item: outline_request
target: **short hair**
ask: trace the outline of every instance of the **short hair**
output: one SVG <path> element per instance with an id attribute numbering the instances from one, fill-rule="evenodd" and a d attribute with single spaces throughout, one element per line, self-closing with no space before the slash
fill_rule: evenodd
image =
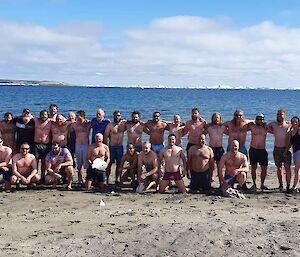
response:
<path id="1" fill-rule="evenodd" d="M 293 119 L 297 119 L 299 123 L 300 121 L 300 120 L 298 116 L 293 116 L 291 119 L 291 124 Z"/>
<path id="2" fill-rule="evenodd" d="M 173 136 L 176 138 L 176 135 L 174 133 L 170 133 L 168 136 L 168 139 Z"/>
<path id="3" fill-rule="evenodd" d="M 156 114 L 162 115 L 161 114 L 159 111 L 155 111 L 154 113 L 153 111 L 153 116 Z"/>
<path id="4" fill-rule="evenodd" d="M 10 112 L 6 112 L 4 115 L 4 117 L 8 117 L 9 115 L 13 116 L 14 115 Z"/>
<path id="5" fill-rule="evenodd" d="M 113 112 L 113 116 L 114 116 L 119 113 L 121 114 L 122 113 L 118 110 L 116 110 Z"/>
<path id="6" fill-rule="evenodd" d="M 283 108 L 279 108 L 281 109 L 278 109 L 277 113 L 280 112 L 284 113 L 285 114 L 286 114 L 286 110 Z"/>
<path id="7" fill-rule="evenodd" d="M 200 113 L 200 110 L 197 108 L 192 108 L 192 112 L 195 112 L 196 111 Z"/>
<path id="8" fill-rule="evenodd" d="M 85 118 L 86 116 L 86 115 L 84 110 L 80 110 L 75 113 L 80 116 Z"/>
<path id="9" fill-rule="evenodd" d="M 59 146 L 60 147 L 61 146 L 59 142 L 57 141 L 53 141 L 51 144 L 51 146 Z"/>
<path id="10" fill-rule="evenodd" d="M 240 109 L 236 109 L 234 113 L 234 114 L 239 113 L 239 112 L 244 114 L 244 112 Z"/>
<path id="11" fill-rule="evenodd" d="M 136 115 L 136 114 L 140 116 L 140 112 L 138 111 L 133 111 L 131 115 L 131 116 Z"/>
<path id="12" fill-rule="evenodd" d="M 39 114 L 41 115 L 46 112 L 48 115 L 48 111 L 46 109 L 42 109 L 44 110 L 41 110 Z"/>
<path id="13" fill-rule="evenodd" d="M 54 107 L 58 108 L 57 104 L 53 103 L 51 103 L 49 107 L 50 110 L 52 107 Z"/>

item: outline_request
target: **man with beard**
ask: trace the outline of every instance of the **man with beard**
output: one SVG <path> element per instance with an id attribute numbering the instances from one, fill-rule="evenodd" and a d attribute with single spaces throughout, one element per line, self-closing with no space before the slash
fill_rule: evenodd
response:
<path id="1" fill-rule="evenodd" d="M 12 154 L 12 150 L 10 147 L 6 146 L 3 145 L 4 142 L 2 138 L 0 136 L 0 173 L 1 175 L 2 173 L 5 184 L 5 189 L 9 190 L 10 186 L 10 179 L 12 174 L 11 161 Z M 2 179 L 0 183 L 4 183 Z"/>
<path id="2" fill-rule="evenodd" d="M 51 123 L 52 142 L 57 142 L 59 143 L 61 147 L 67 147 L 67 143 L 69 128 L 69 123 L 65 121 L 64 117 L 60 114 L 59 113 L 56 117 L 56 121 Z"/>
<path id="3" fill-rule="evenodd" d="M 91 125 L 91 122 L 86 119 L 86 116 L 85 111 L 81 110 L 76 112 L 78 113 L 77 114 L 76 123 L 70 123 L 70 129 L 75 131 L 76 137 L 75 154 L 77 163 L 78 175 L 78 180 L 80 183 L 84 183 L 83 178 L 84 170 L 87 169 L 88 165 L 87 161 L 87 157 L 89 145 L 89 137 Z"/>
<path id="4" fill-rule="evenodd" d="M 159 191 L 160 193 L 164 193 L 167 186 L 169 185 L 170 181 L 174 180 L 180 192 L 185 194 L 186 193 L 186 189 L 182 178 L 186 175 L 186 158 L 181 147 L 177 146 L 176 145 L 176 138 L 175 134 L 170 134 L 168 137 L 168 146 L 166 147 L 159 153 L 158 158 L 160 164 L 164 162 L 165 164 L 165 170 L 164 175 L 159 185 Z M 183 171 L 181 175 L 180 171 L 180 167 L 181 161 L 183 164 Z M 161 165 L 158 166 L 161 167 Z"/>
<path id="5" fill-rule="evenodd" d="M 185 124 L 183 123 L 181 123 L 181 118 L 179 114 L 175 114 L 173 117 L 173 122 L 171 123 L 167 123 L 167 130 L 168 130 L 170 134 L 174 134 L 176 138 L 176 140 L 175 144 L 178 146 L 183 147 L 182 144 L 182 137 L 184 132 Z"/>
<path id="6" fill-rule="evenodd" d="M 167 123 L 161 120 L 160 117 L 160 112 L 154 112 L 153 115 L 153 119 L 148 121 L 147 122 L 144 127 L 144 132 L 149 135 L 150 138 L 151 148 L 157 155 L 164 147 L 164 132 L 167 128 Z"/>
<path id="7" fill-rule="evenodd" d="M 201 133 L 198 140 L 198 144 L 190 147 L 188 155 L 188 165 L 190 173 L 191 181 L 190 186 L 191 192 L 196 192 L 199 190 L 209 191 L 211 188 L 211 171 L 214 167 L 214 157 L 213 150 L 209 146 L 205 145 L 205 135 Z"/>
<path id="8" fill-rule="evenodd" d="M 246 174 L 249 170 L 249 166 L 247 161 L 247 157 L 242 153 L 238 151 L 239 147 L 239 143 L 237 140 L 233 140 L 231 144 L 232 146 L 229 152 L 225 153 L 222 157 L 219 163 L 218 168 L 218 176 L 223 193 L 224 192 L 229 188 L 233 188 L 234 184 L 238 182 L 238 188 L 242 188 L 246 181 L 247 176 Z M 223 171 L 222 171 L 225 166 L 225 174 L 223 177 Z"/>
<path id="9" fill-rule="evenodd" d="M 137 152 L 141 152 L 142 150 L 142 135 L 144 127 L 144 125 L 140 120 L 140 114 L 138 111 L 134 111 L 131 115 L 131 121 L 127 121 L 125 124 L 125 128 L 127 131 L 128 143 L 126 144 L 133 144 Z"/>
<path id="10" fill-rule="evenodd" d="M 116 162 L 116 170 L 115 185 L 119 184 L 120 178 L 120 168 L 119 170 L 120 165 L 123 155 L 123 140 L 125 128 L 125 121 L 121 119 L 121 113 L 118 111 L 114 111 L 113 116 L 114 121 L 113 122 L 108 124 L 105 130 L 104 138 L 104 142 L 109 142 L 110 160 L 110 162 L 107 168 L 107 182 L 108 184 L 110 174 L 111 172 L 111 167 L 114 162 Z"/>
<path id="11" fill-rule="evenodd" d="M 95 136 L 97 133 L 101 133 L 103 136 L 105 133 L 106 126 L 111 122 L 107 119 L 104 118 L 105 114 L 104 110 L 100 108 L 101 109 L 97 109 L 96 113 L 96 117 L 91 120 L 92 132 L 92 143 L 95 143 Z M 108 142 L 104 141 L 105 144 Z"/>
<path id="12" fill-rule="evenodd" d="M 37 164 L 39 159 L 41 159 L 41 182 L 44 183 L 45 179 L 45 161 L 46 155 L 50 152 L 51 148 L 51 143 L 50 139 L 51 135 L 51 122 L 49 118 L 48 112 L 46 110 L 42 110 L 41 112 L 40 110 L 39 118 L 34 118 L 35 123 L 34 144 L 34 154 L 37 161 Z"/>
<path id="13" fill-rule="evenodd" d="M 12 169 L 13 175 L 11 176 L 10 183 L 13 185 L 17 185 L 21 183 L 25 185 L 29 185 L 33 183 L 38 183 L 40 179 L 40 176 L 36 173 L 38 173 L 37 168 L 37 163 L 34 155 L 30 153 L 29 154 L 30 146 L 28 143 L 25 142 L 20 145 L 20 153 L 17 153 L 12 159 Z"/>
<path id="14" fill-rule="evenodd" d="M 257 115 L 254 123 L 252 122 L 248 123 L 248 128 L 251 132 L 251 141 L 250 145 L 249 154 L 251 168 L 251 172 L 253 183 L 252 188 L 255 192 L 257 188 L 256 185 L 256 174 L 257 164 L 259 163 L 261 167 L 261 189 L 266 191 L 267 187 L 264 184 L 267 173 L 268 159 L 268 152 L 266 151 L 266 147 L 267 127 L 264 121 L 264 114 L 261 113 Z"/>
<path id="15" fill-rule="evenodd" d="M 246 155 L 247 157 L 247 150 L 245 146 L 246 141 L 247 129 L 247 122 L 244 118 L 244 114 L 242 110 L 236 110 L 234 113 L 234 118 L 230 121 L 225 122 L 224 125 L 226 127 L 227 131 L 224 132 L 229 135 L 228 136 L 228 144 L 227 151 L 231 151 L 231 142 L 236 139 L 239 143 L 239 151 Z"/>
<path id="16" fill-rule="evenodd" d="M 197 145 L 199 140 L 200 135 L 203 134 L 206 123 L 206 121 L 201 117 L 200 116 L 200 112 L 198 108 L 194 108 L 192 109 L 191 120 L 187 121 L 185 126 L 184 133 L 184 134 L 188 134 L 188 143 L 186 149 L 187 153 L 189 153 L 189 148 L 194 145 Z"/>
<path id="17" fill-rule="evenodd" d="M 209 145 L 212 149 L 214 154 L 214 161 L 215 159 L 217 166 L 221 158 L 224 153 L 224 149 L 222 145 L 223 143 L 223 135 L 226 131 L 226 127 L 222 125 L 222 117 L 220 113 L 216 112 L 212 114 L 211 121 L 206 127 L 205 132 L 207 132 L 209 136 Z M 211 180 L 213 177 L 213 169 L 210 170 L 211 174 Z"/>
<path id="18" fill-rule="evenodd" d="M 282 167 L 283 163 L 286 174 L 286 190 L 290 192 L 291 170 L 291 151 L 285 151 L 288 144 L 288 130 L 290 126 L 286 121 L 286 111 L 282 108 L 277 111 L 277 120 L 268 124 L 267 127 L 269 132 L 273 134 L 275 139 L 273 154 L 274 159 L 277 170 L 277 175 L 279 183 L 279 191 L 283 191 Z"/>
<path id="19" fill-rule="evenodd" d="M 49 110 L 49 114 L 50 112 L 49 119 L 54 122 L 56 121 L 56 118 L 58 114 L 58 108 L 57 104 L 53 103 L 51 105 L 50 103 Z"/>
<path id="20" fill-rule="evenodd" d="M 0 130 L 2 137 L 3 141 L 3 145 L 7 146 L 11 148 L 13 152 L 11 153 L 14 155 L 16 151 L 16 143 L 15 141 L 16 127 L 15 123 L 13 121 L 13 116 L 11 112 L 7 112 L 4 114 L 4 118 L 1 122 L 0 120 Z"/>
<path id="21" fill-rule="evenodd" d="M 52 146 L 51 151 L 47 154 L 46 159 L 46 168 L 47 174 L 45 178 L 46 185 L 47 184 L 52 184 L 56 185 L 59 179 L 63 177 L 67 178 L 67 182 L 68 182 L 67 188 L 68 190 L 72 190 L 73 173 L 73 160 L 71 155 L 68 149 L 66 148 L 61 148 L 61 147 L 58 142 L 53 141 L 55 142 L 52 142 Z"/>
<path id="22" fill-rule="evenodd" d="M 35 126 L 35 122 L 31 113 L 29 109 L 25 108 L 26 109 L 23 109 L 22 115 L 18 117 L 13 119 L 13 121 L 16 125 L 16 148 L 17 152 L 20 152 L 20 148 L 23 143 L 26 142 L 30 147 L 30 152 L 33 153 L 34 151 L 33 146 L 34 142 Z"/>

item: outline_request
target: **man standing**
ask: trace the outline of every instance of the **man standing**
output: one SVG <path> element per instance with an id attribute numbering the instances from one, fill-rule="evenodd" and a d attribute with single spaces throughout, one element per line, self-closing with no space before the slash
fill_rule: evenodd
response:
<path id="1" fill-rule="evenodd" d="M 67 147 L 67 143 L 69 128 L 69 123 L 65 121 L 65 118 L 60 114 L 59 113 L 56 117 L 56 121 L 54 122 L 52 122 L 51 128 L 52 138 L 52 142 L 58 142 L 61 147 Z"/>
<path id="2" fill-rule="evenodd" d="M 75 132 L 76 136 L 76 140 L 75 153 L 77 163 L 78 175 L 78 179 L 80 183 L 84 183 L 83 178 L 84 171 L 88 166 L 87 157 L 89 145 L 89 137 L 91 125 L 90 121 L 86 120 L 86 116 L 85 111 L 81 110 L 77 112 L 77 116 L 76 123 L 71 123 L 70 125 L 71 130 L 73 128 Z"/>
<path id="3" fill-rule="evenodd" d="M 218 168 L 218 175 L 221 187 L 223 192 L 227 189 L 229 188 L 233 188 L 234 184 L 237 183 L 239 188 L 242 188 L 246 181 L 247 175 L 245 174 L 249 171 L 249 167 L 246 155 L 238 151 L 239 147 L 239 143 L 237 140 L 233 140 L 231 144 L 231 150 L 223 155 L 219 163 Z M 223 176 L 223 169 L 225 166 L 225 176 Z"/>
<path id="4" fill-rule="evenodd" d="M 133 144 L 137 152 L 141 152 L 142 150 L 142 135 L 144 127 L 144 124 L 141 123 L 140 118 L 140 114 L 138 111 L 134 111 L 131 115 L 131 121 L 127 121 L 125 124 L 125 128 L 127 131 L 128 143 L 126 144 Z"/>
<path id="5" fill-rule="evenodd" d="M 17 154 L 13 157 L 12 162 L 12 170 L 13 174 L 10 180 L 11 184 L 13 185 L 17 185 L 20 183 L 22 183 L 26 185 L 29 185 L 33 183 L 38 183 L 40 179 L 40 177 L 37 173 L 37 163 L 34 155 L 30 153 L 29 152 L 30 148 L 29 144 L 25 142 L 20 145 L 20 153 Z"/>
<path id="6" fill-rule="evenodd" d="M 115 185 L 119 184 L 120 178 L 120 165 L 123 155 L 123 140 L 125 128 L 125 121 L 121 119 L 121 113 L 118 111 L 114 111 L 113 116 L 114 121 L 113 122 L 108 124 L 105 130 L 104 139 L 105 142 L 109 142 L 110 157 L 110 161 L 109 165 L 107 169 L 107 182 L 109 181 L 109 177 L 111 172 L 111 167 L 113 163 L 116 163 L 116 170 Z"/>
<path id="7" fill-rule="evenodd" d="M 187 121 L 185 126 L 184 133 L 184 134 L 188 134 L 188 143 L 186 149 L 187 153 L 189 153 L 189 148 L 194 145 L 197 145 L 199 140 L 200 135 L 203 134 L 206 123 L 206 121 L 201 117 L 200 116 L 200 112 L 198 108 L 193 108 L 192 111 L 191 120 Z"/>
<path id="8" fill-rule="evenodd" d="M 103 109 L 97 109 L 96 114 L 96 118 L 94 118 L 91 120 L 92 132 L 92 143 L 95 143 L 95 135 L 98 133 L 102 133 L 100 134 L 104 135 L 106 127 L 110 122 L 110 121 L 104 118 L 105 113 Z M 104 143 L 107 143 L 105 140 Z"/>
<path id="9" fill-rule="evenodd" d="M 3 141 L 3 145 L 7 146 L 11 148 L 13 152 L 12 154 L 14 155 L 16 151 L 16 143 L 15 139 L 16 127 L 15 123 L 13 121 L 13 117 L 12 113 L 8 112 L 7 111 L 4 115 L 4 119 L 1 121 L 0 122 L 0 130 L 2 137 Z"/>
<path id="10" fill-rule="evenodd" d="M 246 141 L 247 129 L 247 122 L 244 118 L 244 114 L 242 110 L 236 110 L 234 113 L 234 118 L 230 121 L 225 122 L 224 125 L 227 129 L 226 133 L 228 134 L 228 144 L 227 151 L 231 151 L 231 142 L 236 139 L 239 143 L 239 151 L 246 155 L 247 157 L 247 150 L 245 146 Z"/>
<path id="11" fill-rule="evenodd" d="M 45 181 L 45 161 L 46 155 L 50 152 L 51 148 L 51 143 L 50 139 L 51 135 L 51 122 L 49 118 L 48 113 L 46 110 L 41 110 L 39 118 L 34 118 L 35 123 L 34 144 L 34 154 L 38 164 L 38 160 L 41 159 L 41 180 L 43 184 Z"/>
<path id="12" fill-rule="evenodd" d="M 25 142 L 29 144 L 30 148 L 30 152 L 34 152 L 33 146 L 34 142 L 35 124 L 33 117 L 30 112 L 29 108 L 24 108 L 21 116 L 13 119 L 16 125 L 16 148 L 17 152 L 20 152 L 20 148 L 21 144 Z"/>
<path id="13" fill-rule="evenodd" d="M 10 147 L 6 146 L 3 145 L 4 142 L 2 138 L 0 136 L 0 174 L 2 174 L 5 182 L 5 189 L 9 189 L 10 187 L 10 180 L 12 172 L 11 164 L 12 150 Z"/>
<path id="14" fill-rule="evenodd" d="M 144 132 L 150 136 L 151 149 L 157 154 L 164 148 L 164 132 L 167 128 L 167 123 L 161 120 L 160 117 L 160 112 L 154 112 L 153 115 L 153 119 L 148 121 L 145 125 L 144 128 Z"/>
<path id="15" fill-rule="evenodd" d="M 174 180 L 178 188 L 181 193 L 186 193 L 186 190 L 182 177 L 186 175 L 186 160 L 185 156 L 181 147 L 177 146 L 176 145 L 176 138 L 175 134 L 170 134 L 168 137 L 168 146 L 161 150 L 158 157 L 159 163 L 165 163 L 165 170 L 164 175 L 159 185 L 159 192 L 161 193 L 165 192 L 166 187 L 168 186 L 171 180 Z M 182 160 L 183 166 L 183 174 L 180 173 L 180 166 Z M 161 165 L 158 166 L 161 167 Z"/>
<path id="16" fill-rule="evenodd" d="M 142 192 L 145 188 L 145 190 L 149 190 L 151 187 L 155 186 L 156 189 L 159 183 L 158 165 L 158 161 L 156 153 L 152 150 L 151 151 L 151 146 L 150 142 L 144 142 L 143 145 L 143 150 L 138 156 L 138 176 L 139 188 L 142 188 Z"/>
<path id="17" fill-rule="evenodd" d="M 261 167 L 261 189 L 266 191 L 267 187 L 264 184 L 267 172 L 268 160 L 268 152 L 266 151 L 266 147 L 267 127 L 264 121 L 264 114 L 261 113 L 256 116 L 255 123 L 248 123 L 248 128 L 251 132 L 251 141 L 250 145 L 249 154 L 251 168 L 251 172 L 253 183 L 252 188 L 255 192 L 257 188 L 256 183 L 256 174 L 257 164 L 259 163 Z"/>
<path id="18" fill-rule="evenodd" d="M 55 122 L 58 114 L 58 108 L 57 104 L 53 103 L 51 105 L 50 103 L 49 109 L 50 117 L 49 117 L 51 121 Z"/>
<path id="19" fill-rule="evenodd" d="M 190 147 L 188 154 L 188 165 L 190 172 L 191 181 L 190 186 L 191 192 L 197 192 L 198 190 L 209 191 L 211 188 L 211 172 L 214 168 L 214 156 L 213 151 L 210 147 L 205 144 L 205 135 L 201 134 L 198 140 L 198 144 Z"/>
<path id="20" fill-rule="evenodd" d="M 223 143 L 223 135 L 226 131 L 226 127 L 222 125 L 222 118 L 220 113 L 216 112 L 212 115 L 211 119 L 211 123 L 206 126 L 206 132 L 208 133 L 209 137 L 209 145 L 212 149 L 214 154 L 214 161 L 215 159 L 217 166 L 221 158 L 224 153 L 224 149 L 222 145 Z M 213 179 L 213 170 L 209 170 L 211 171 L 211 179 Z"/>
<path id="21" fill-rule="evenodd" d="M 45 178 L 46 185 L 47 184 L 56 184 L 60 178 L 65 177 L 67 178 L 67 182 L 68 182 L 67 188 L 68 190 L 72 190 L 73 173 L 73 160 L 71 155 L 68 149 L 66 148 L 61 148 L 61 147 L 58 142 L 52 142 L 52 144 L 51 151 L 47 154 L 46 159 L 46 168 L 47 174 Z"/>
<path id="22" fill-rule="evenodd" d="M 89 166 L 87 170 L 86 182 L 85 186 L 86 190 L 90 190 L 93 182 L 97 183 L 100 188 L 104 188 L 107 186 L 106 177 L 106 172 L 103 170 L 99 170 L 95 168 L 92 167 L 93 162 L 97 159 L 99 158 L 103 161 L 108 165 L 110 162 L 110 154 L 108 146 L 103 143 L 103 134 L 99 133 L 95 135 L 95 143 L 94 143 L 89 147 L 88 154 L 88 160 Z"/>
<path id="23" fill-rule="evenodd" d="M 171 123 L 167 123 L 167 130 L 168 130 L 170 134 L 174 134 L 176 137 L 176 145 L 181 147 L 182 149 L 182 137 L 184 132 L 185 124 L 183 123 L 181 123 L 181 118 L 179 114 L 175 114 L 173 117 L 173 122 Z"/>
<path id="24" fill-rule="evenodd" d="M 274 159 L 277 170 L 277 175 L 279 183 L 279 190 L 283 192 L 282 166 L 283 164 L 285 169 L 286 175 L 286 190 L 290 192 L 291 170 L 291 151 L 285 151 L 288 144 L 288 131 L 289 125 L 286 121 L 286 111 L 283 109 L 279 109 L 277 112 L 277 120 L 268 124 L 268 131 L 274 135 L 275 140 L 273 154 Z"/>

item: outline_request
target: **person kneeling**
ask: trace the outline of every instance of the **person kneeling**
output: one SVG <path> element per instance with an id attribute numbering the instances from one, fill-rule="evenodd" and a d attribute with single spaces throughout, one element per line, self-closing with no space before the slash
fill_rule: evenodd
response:
<path id="1" fill-rule="evenodd" d="M 66 148 L 62 148 L 58 142 L 53 142 L 51 148 L 51 150 L 47 155 L 45 160 L 46 164 L 45 169 L 46 167 L 47 174 L 45 178 L 45 183 L 48 184 L 52 184 L 55 186 L 61 178 L 64 179 L 66 178 L 68 183 L 67 188 L 68 190 L 72 190 L 73 172 L 74 172 L 73 167 L 73 160 L 70 151 Z"/>

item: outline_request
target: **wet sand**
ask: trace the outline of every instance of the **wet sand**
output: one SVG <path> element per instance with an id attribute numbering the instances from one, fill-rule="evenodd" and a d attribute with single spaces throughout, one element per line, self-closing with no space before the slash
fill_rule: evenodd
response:
<path id="1" fill-rule="evenodd" d="M 300 195 L 294 195 L 282 193 L 275 189 L 278 185 L 274 167 L 269 169 L 266 184 L 271 190 L 255 193 L 245 192 L 246 199 L 227 198 L 217 195 L 217 189 L 214 195 L 197 194 L 184 196 L 176 193 L 174 188 L 170 193 L 160 194 L 152 192 L 139 195 L 129 190 L 118 191 L 116 195 L 108 193 L 76 191 L 63 191 L 59 189 L 45 189 L 29 190 L 25 189 L 11 193 L 1 192 L 0 207 L 0 256 L 133 256 L 300 256 L 300 207 L 299 203 Z M 106 205 L 100 205 L 101 199 Z M 217 188 L 217 182 L 212 185 Z M 248 186 L 252 186 L 249 179 Z"/>

